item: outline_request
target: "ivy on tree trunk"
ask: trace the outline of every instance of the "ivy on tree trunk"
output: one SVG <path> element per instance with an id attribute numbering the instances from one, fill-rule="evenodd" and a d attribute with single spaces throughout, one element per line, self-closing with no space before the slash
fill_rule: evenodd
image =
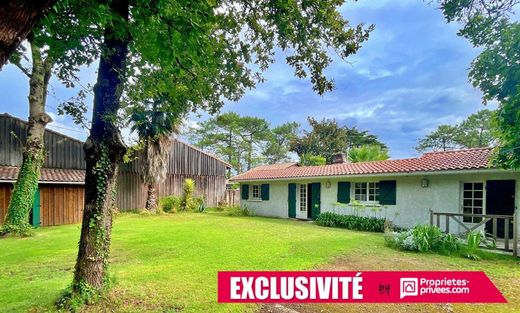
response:
<path id="1" fill-rule="evenodd" d="M 82 296 L 93 291 L 99 292 L 103 291 L 107 278 L 107 270 L 112 222 L 112 209 L 114 205 L 113 193 L 115 189 L 117 168 L 126 150 L 116 123 L 118 109 L 120 108 L 120 99 L 126 65 L 129 40 L 125 24 L 128 20 L 128 14 L 129 5 L 127 0 L 117 0 L 110 2 L 110 9 L 114 16 L 112 23 L 107 23 L 99 66 L 97 82 L 94 88 L 94 104 L 92 124 L 89 136 L 84 146 L 86 158 L 86 168 L 85 185 L 90 187 L 85 189 L 84 213 L 79 248 L 72 287 L 72 296 Z"/>
<path id="2" fill-rule="evenodd" d="M 22 165 L 15 184 L 9 205 L 6 219 L 1 233 L 11 233 L 23 236 L 28 234 L 30 228 L 29 219 L 31 209 L 33 205 L 35 192 L 38 188 L 38 183 L 40 176 L 40 172 L 45 160 L 44 141 L 45 126 L 52 121 L 51 117 L 45 112 L 46 94 L 49 81 L 51 75 L 52 61 L 50 57 L 43 59 L 40 48 L 30 40 L 31 53 L 32 57 L 32 72 L 26 73 L 29 77 L 29 117 L 27 135 L 27 140 L 24 148 Z"/>

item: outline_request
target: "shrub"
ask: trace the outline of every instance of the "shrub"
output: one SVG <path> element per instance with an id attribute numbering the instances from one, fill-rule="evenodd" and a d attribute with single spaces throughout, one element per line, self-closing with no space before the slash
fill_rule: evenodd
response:
<path id="1" fill-rule="evenodd" d="M 237 206 L 228 206 L 230 207 L 226 207 L 225 210 L 229 216 L 253 216 L 253 212 L 251 211 L 245 207 Z"/>
<path id="2" fill-rule="evenodd" d="M 175 213 L 181 209 L 181 198 L 173 195 L 172 195 L 161 198 L 159 201 L 159 206 L 161 211 L 168 213 Z"/>
<path id="3" fill-rule="evenodd" d="M 478 254 L 479 249 L 482 238 L 483 237 L 481 232 L 469 232 L 467 235 L 467 244 L 465 254 L 466 257 L 473 260 L 479 260 L 480 258 Z"/>
<path id="4" fill-rule="evenodd" d="M 381 218 L 369 217 L 356 216 L 350 215 L 343 215 L 335 213 L 330 212 L 326 212 L 318 215 L 316 220 L 316 224 L 327 227 L 333 227 L 344 228 L 352 230 L 363 231 L 380 232 L 384 232 L 385 226 L 385 219 Z"/>
<path id="5" fill-rule="evenodd" d="M 445 254 L 449 254 L 454 252 L 458 252 L 462 250 L 463 245 L 462 241 L 453 235 L 443 233 L 438 227 L 427 225 L 417 225 L 408 231 L 387 233 L 385 237 L 385 241 L 387 245 L 407 251 L 424 252 L 437 252 Z"/>
<path id="6" fill-rule="evenodd" d="M 195 183 L 193 179 L 188 178 L 184 180 L 183 192 L 181 206 L 181 210 L 186 211 L 194 211 L 198 208 L 196 203 L 193 197 L 193 194 L 195 190 Z"/>
<path id="7" fill-rule="evenodd" d="M 193 198 L 194 207 L 196 208 L 196 211 L 201 213 L 205 211 L 206 207 L 205 208 L 204 197 L 202 196 L 197 197 Z"/>

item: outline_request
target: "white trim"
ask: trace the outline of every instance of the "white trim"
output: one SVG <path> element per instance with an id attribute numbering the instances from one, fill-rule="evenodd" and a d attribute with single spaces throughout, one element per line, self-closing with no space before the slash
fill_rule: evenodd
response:
<path id="1" fill-rule="evenodd" d="M 338 178 L 338 179 L 349 178 L 356 178 L 363 177 L 361 178 L 378 177 L 402 177 L 415 176 L 438 175 L 461 174 L 476 174 L 499 173 L 520 173 L 520 171 L 516 170 L 507 169 L 480 169 L 476 170 L 460 170 L 438 171 L 424 171 L 400 173 L 392 173 L 370 174 L 358 174 L 352 175 L 348 174 L 342 175 L 308 176 L 281 178 L 248 179 L 230 179 L 230 181 L 235 182 L 241 182 L 246 183 L 272 181 L 290 181 L 306 179 L 306 180 Z"/>

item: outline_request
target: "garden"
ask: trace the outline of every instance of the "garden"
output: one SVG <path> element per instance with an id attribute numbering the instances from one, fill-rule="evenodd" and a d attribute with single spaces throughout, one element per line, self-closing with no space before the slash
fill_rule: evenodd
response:
<path id="1" fill-rule="evenodd" d="M 209 210 L 204 213 L 179 212 L 175 214 L 152 215 L 129 213 L 118 214 L 115 218 L 110 261 L 111 288 L 98 303 L 81 307 L 82 312 L 114 311 L 121 312 L 241 312 L 268 311 L 274 308 L 255 305 L 217 304 L 216 272 L 226 270 L 304 270 L 321 269 L 344 270 L 426 270 L 484 270 L 508 299 L 508 305 L 453 305 L 459 312 L 499 312 L 520 310 L 520 271 L 515 258 L 481 251 L 478 262 L 457 256 L 402 251 L 386 246 L 383 233 L 353 231 L 339 228 L 320 227 L 312 223 L 280 219 L 244 216 L 236 217 L 227 212 Z M 0 242 L 0 258 L 3 262 L 0 277 L 2 310 L 8 312 L 47 312 L 55 310 L 54 303 L 72 279 L 81 225 L 66 225 L 36 229 L 33 237 L 24 238 L 6 238 Z M 389 305 L 313 306 L 288 306 L 299 311 L 360 311 L 387 310 Z M 417 311 L 446 311 L 442 305 L 409 305 L 399 307 L 400 312 Z"/>

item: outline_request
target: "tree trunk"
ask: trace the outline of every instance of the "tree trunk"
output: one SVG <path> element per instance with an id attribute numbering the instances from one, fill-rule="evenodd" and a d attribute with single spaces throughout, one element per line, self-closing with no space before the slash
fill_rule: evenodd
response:
<path id="1" fill-rule="evenodd" d="M 44 142 L 44 134 L 46 125 L 52 121 L 51 117 L 45 113 L 45 106 L 47 89 L 49 80 L 51 73 L 52 63 L 48 56 L 45 62 L 42 58 L 40 48 L 30 41 L 32 60 L 32 69 L 29 81 L 29 113 L 27 137 L 23 153 L 23 162 L 17 178 L 11 199 L 9 204 L 7 216 L 3 231 L 17 233 L 20 235 L 24 235 L 30 227 L 29 220 L 30 211 L 33 205 L 35 193 L 38 187 L 38 183 L 40 176 L 40 171 L 45 159 Z"/>
<path id="2" fill-rule="evenodd" d="M 112 23 L 107 23 L 104 33 L 104 41 L 99 65 L 97 82 L 94 89 L 94 103 L 92 123 L 89 137 L 85 143 L 84 147 L 86 158 L 85 194 L 84 211 L 79 248 L 72 287 L 72 296 L 79 295 L 84 295 L 89 291 L 95 290 L 99 292 L 103 291 L 107 277 L 107 271 L 112 225 L 112 209 L 114 205 L 114 194 L 118 164 L 121 160 L 126 150 L 116 123 L 126 66 L 129 38 L 127 27 L 129 5 L 127 0 L 116 0 L 109 3 L 113 17 Z"/>
<path id="3" fill-rule="evenodd" d="M 248 171 L 251 170 L 252 166 L 252 162 L 253 144 L 253 135 L 251 135 L 248 144 L 248 152 L 247 169 Z"/>
<path id="4" fill-rule="evenodd" d="M 24 0 L 4 0 L 0 6 L 0 70 L 7 61 L 9 57 L 18 46 L 28 35 L 33 28 L 38 19 L 47 12 L 50 7 L 57 1 L 55 0 L 34 0 L 30 1 Z"/>
<path id="5" fill-rule="evenodd" d="M 155 184 L 148 184 L 147 189 L 147 193 L 146 210 L 151 211 L 149 212 L 155 213 L 157 208 L 157 191 L 154 185 Z"/>

